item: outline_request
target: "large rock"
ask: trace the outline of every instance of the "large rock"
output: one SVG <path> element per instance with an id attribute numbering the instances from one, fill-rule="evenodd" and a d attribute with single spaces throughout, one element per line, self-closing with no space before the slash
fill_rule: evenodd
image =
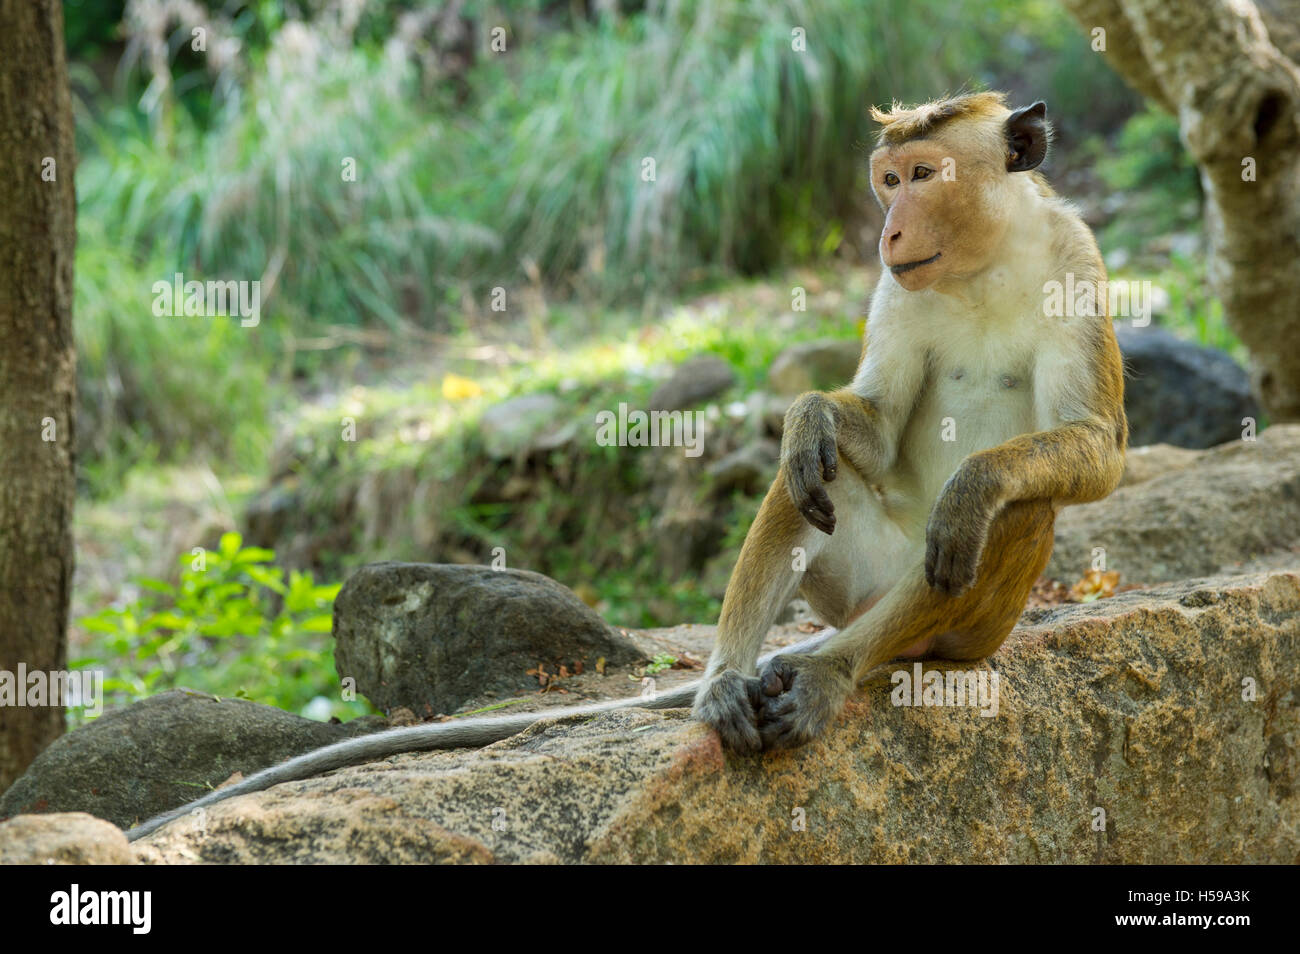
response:
<path id="1" fill-rule="evenodd" d="M 847 385 L 855 375 L 862 350 L 861 339 L 827 339 L 793 344 L 782 350 L 772 362 L 768 375 L 770 387 L 778 394 L 795 395 L 814 390 L 830 390 Z"/>
<path id="2" fill-rule="evenodd" d="M 736 376 L 730 365 L 723 359 L 710 355 L 703 355 L 685 361 L 675 369 L 671 376 L 656 388 L 649 400 L 649 410 L 677 410 L 686 409 L 723 393 L 735 383 Z"/>
<path id="3" fill-rule="evenodd" d="M 821 739 L 798 751 L 740 757 L 723 752 L 714 733 L 689 719 L 687 711 L 628 710 L 605 715 L 548 720 L 484 750 L 407 755 L 231 800 L 209 809 L 205 833 L 173 824 L 140 844 L 141 857 L 164 862 L 690 862 L 1127 863 L 1293 863 L 1300 852 L 1300 705 L 1300 575 L 1285 573 L 1187 582 L 1028 614 L 993 661 L 1000 680 L 998 712 L 991 718 L 965 707 L 894 707 L 888 670 L 871 679 Z"/>
<path id="4" fill-rule="evenodd" d="M 780 446 L 778 442 L 763 438 L 743 445 L 708 466 L 707 472 L 712 481 L 710 492 L 716 496 L 722 496 L 736 490 L 751 494 L 763 492 L 775 476 L 779 465 Z"/>
<path id="5" fill-rule="evenodd" d="M 485 695 L 504 694 L 538 686 L 537 678 L 526 672 L 543 662 L 553 674 L 562 663 L 571 669 L 577 660 L 593 667 L 601 656 L 611 664 L 631 663 L 642 656 L 635 646 L 610 627 L 569 589 L 543 575 L 527 571 L 467 565 L 382 563 L 365 566 L 349 578 L 334 602 L 335 661 L 340 677 L 355 677 L 359 691 L 386 712 L 403 706 L 422 717 L 453 712 L 466 701 Z"/>
<path id="6" fill-rule="evenodd" d="M 1133 329 L 1121 323 L 1116 326 L 1116 334 L 1126 364 L 1125 401 L 1132 445 L 1167 443 L 1190 448 L 1206 448 L 1242 437 L 1242 418 L 1251 417 L 1258 423 L 1261 411 L 1251 394 L 1247 373 L 1224 352 L 1187 342 L 1160 328 Z"/>
<path id="7" fill-rule="evenodd" d="M 1201 452 L 1168 444 L 1155 444 L 1142 446 L 1130 446 L 1127 451 L 1124 472 L 1119 486 L 1127 486 L 1142 483 L 1146 481 L 1184 468 L 1196 462 L 1201 457 Z"/>
<path id="8" fill-rule="evenodd" d="M 1092 565 L 1094 547 L 1105 549 L 1107 569 L 1120 571 L 1124 581 L 1151 583 L 1231 571 L 1238 564 L 1300 543 L 1300 425 L 1275 425 L 1260 433 L 1256 441 L 1239 441 L 1196 453 L 1193 461 L 1161 453 L 1164 463 L 1154 468 L 1155 476 L 1119 488 L 1102 501 L 1064 509 L 1057 521 L 1055 547 L 1046 573 L 1062 580 L 1073 580 Z"/>
<path id="9" fill-rule="evenodd" d="M 189 801 L 238 772 L 246 774 L 339 740 L 383 728 L 383 720 L 371 717 L 340 725 L 313 721 L 270 706 L 179 689 L 166 692 L 106 713 L 87 725 L 57 739 L 38 756 L 26 772 L 0 798 L 0 819 L 25 813 L 85 812 L 123 827 Z"/>
<path id="10" fill-rule="evenodd" d="M 0 865 L 78 865 L 97 864 L 116 865 L 137 863 L 135 855 L 121 830 L 108 822 L 84 813 L 62 813 L 45 815 L 21 815 L 0 824 Z"/>

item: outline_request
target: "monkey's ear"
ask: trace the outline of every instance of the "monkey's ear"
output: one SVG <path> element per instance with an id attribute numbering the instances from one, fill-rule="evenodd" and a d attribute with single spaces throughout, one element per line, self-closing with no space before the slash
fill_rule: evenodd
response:
<path id="1" fill-rule="evenodd" d="M 1015 111 L 1005 121 L 1004 132 L 1009 151 L 1007 166 L 1008 172 L 1029 171 L 1040 165 L 1046 156 L 1048 137 L 1046 118 L 1046 104 L 1041 100 Z"/>

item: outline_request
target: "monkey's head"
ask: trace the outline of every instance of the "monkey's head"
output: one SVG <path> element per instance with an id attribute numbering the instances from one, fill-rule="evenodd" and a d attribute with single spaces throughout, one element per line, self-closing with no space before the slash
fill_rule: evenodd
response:
<path id="1" fill-rule="evenodd" d="M 870 115 L 883 127 L 870 161 L 873 192 L 887 215 L 880 241 L 881 262 L 905 290 L 916 291 L 974 275 L 991 262 L 1020 205 L 1016 200 L 1028 184 L 1020 174 L 1035 169 L 1046 156 L 1049 134 L 1043 101 L 1013 112 L 1005 106 L 1002 93 L 988 92 L 958 96 L 907 109 L 895 105 L 888 113 L 873 108 Z"/>

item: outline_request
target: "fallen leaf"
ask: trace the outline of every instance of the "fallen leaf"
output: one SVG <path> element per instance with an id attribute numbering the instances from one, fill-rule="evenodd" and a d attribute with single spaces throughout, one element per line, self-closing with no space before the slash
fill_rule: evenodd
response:
<path id="1" fill-rule="evenodd" d="M 1117 571 L 1102 571 L 1090 568 L 1083 576 L 1071 589 L 1071 595 L 1081 602 L 1090 602 L 1099 599 L 1114 596 L 1121 574 Z"/>

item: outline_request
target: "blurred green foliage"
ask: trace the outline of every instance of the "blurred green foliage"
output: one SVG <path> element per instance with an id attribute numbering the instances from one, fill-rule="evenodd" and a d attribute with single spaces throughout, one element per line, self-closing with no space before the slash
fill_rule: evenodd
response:
<path id="1" fill-rule="evenodd" d="M 1165 290 L 1170 298 L 1168 312 L 1162 317 L 1161 324 L 1170 328 L 1189 340 L 1226 352 L 1243 365 L 1249 360 L 1245 347 L 1227 325 L 1221 303 L 1211 292 L 1203 261 L 1177 253 L 1170 255 L 1169 263 L 1152 276 L 1153 284 Z"/>
<path id="2" fill-rule="evenodd" d="M 314 406 L 294 421 L 288 470 L 300 475 L 285 535 L 331 540 L 331 549 L 315 552 L 323 571 L 336 576 L 367 560 L 477 559 L 486 563 L 498 545 L 509 554 L 510 565 L 541 572 L 573 587 L 586 581 L 596 589 L 602 614 L 622 626 L 660 625 L 716 617 L 719 581 L 665 575 L 657 522 L 663 502 L 650 494 L 645 466 L 654 453 L 576 442 L 527 472 L 527 496 L 501 493 L 515 471 L 485 454 L 478 420 L 486 409 L 507 398 L 541 391 L 561 398 L 563 419 L 584 422 L 617 400 L 643 408 L 665 370 L 694 355 L 708 352 L 728 360 L 738 379 L 734 393 L 719 396 L 720 406 L 763 387 L 774 356 L 793 342 L 858 335 L 868 285 L 865 274 L 840 270 L 828 274 L 790 273 L 781 284 L 836 289 L 824 299 L 811 293 L 807 313 L 775 307 L 766 286 L 736 281 L 715 286 L 702 301 L 674 308 L 648 325 L 632 310 L 577 309 L 550 314 L 548 324 L 556 338 L 524 361 L 483 376 L 481 365 L 455 368 L 483 388 L 479 396 L 447 401 L 437 380 L 413 386 L 383 385 L 353 389 L 336 402 Z M 339 510 L 363 482 L 387 490 L 379 540 L 359 539 L 359 520 Z M 719 544 L 723 551 L 735 553 L 758 501 L 737 492 L 729 505 L 736 518 Z M 339 419 L 344 413 L 368 424 L 353 443 L 338 441 Z M 341 527 L 351 527 L 355 534 L 340 540 Z"/>
<path id="3" fill-rule="evenodd" d="M 91 57 L 100 53 L 104 47 L 118 38 L 126 0 L 63 0 L 63 12 L 66 43 L 69 59 L 75 61 Z"/>
<path id="4" fill-rule="evenodd" d="M 1124 199 L 1123 212 L 1102 234 L 1103 247 L 1136 248 L 1156 237 L 1196 227 L 1200 217 L 1201 191 L 1196 167 L 1180 141 L 1177 118 L 1149 105 L 1125 122 L 1116 143 L 1108 144 L 1096 137 L 1089 145 L 1089 152 L 1095 156 L 1096 170 L 1104 183 Z"/>
<path id="5" fill-rule="evenodd" d="M 184 687 L 247 699 L 321 717 L 352 717 L 370 712 L 364 701 L 343 701 L 330 650 L 331 610 L 340 585 L 316 585 L 310 573 L 286 573 L 272 564 L 273 551 L 243 546 L 239 534 L 229 533 L 222 536 L 219 549 L 203 554 L 203 565 L 196 566 L 197 557 L 185 554 L 179 585 L 156 579 L 140 579 L 141 595 L 122 608 L 109 607 L 79 621 L 80 626 L 97 635 L 98 655 L 72 661 L 74 669 L 103 668 L 114 674 L 104 684 L 110 705 L 124 703 L 171 688 Z"/>

